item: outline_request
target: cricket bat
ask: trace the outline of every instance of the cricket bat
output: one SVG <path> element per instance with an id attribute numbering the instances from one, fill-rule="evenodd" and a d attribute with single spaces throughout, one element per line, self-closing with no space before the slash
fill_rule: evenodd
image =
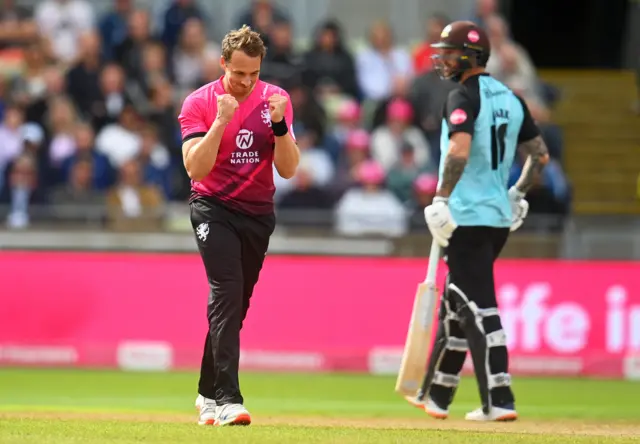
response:
<path id="1" fill-rule="evenodd" d="M 435 309 L 438 295 L 436 285 L 436 278 L 440 252 L 440 245 L 433 239 L 430 253 L 426 278 L 417 287 L 407 335 L 398 376 L 396 382 L 395 391 L 403 396 L 415 396 L 420 388 L 425 375 L 427 362 L 430 351 L 432 326 L 435 315 Z"/>

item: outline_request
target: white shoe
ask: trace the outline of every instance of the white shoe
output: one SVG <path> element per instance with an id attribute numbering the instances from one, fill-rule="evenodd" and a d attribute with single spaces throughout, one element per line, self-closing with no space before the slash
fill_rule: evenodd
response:
<path id="1" fill-rule="evenodd" d="M 465 419 L 469 421 L 500 421 L 504 422 L 509 421 L 515 421 L 518 417 L 516 410 L 492 406 L 490 410 L 489 414 L 485 414 L 481 407 L 475 410 L 466 414 Z"/>
<path id="2" fill-rule="evenodd" d="M 415 397 L 406 396 L 405 399 L 411 404 L 418 408 L 422 409 L 430 416 L 436 419 L 444 419 L 448 418 L 448 410 L 441 409 L 430 397 L 426 401 Z"/>
<path id="3" fill-rule="evenodd" d="M 215 401 L 211 399 L 206 398 L 199 394 L 195 402 L 195 407 L 199 412 L 199 416 L 198 425 L 215 425 L 217 416 L 217 406 Z"/>
<path id="4" fill-rule="evenodd" d="M 227 404 L 217 407 L 217 416 L 215 425 L 223 426 L 226 425 L 249 425 L 251 422 L 251 416 L 247 409 L 241 404 Z"/>

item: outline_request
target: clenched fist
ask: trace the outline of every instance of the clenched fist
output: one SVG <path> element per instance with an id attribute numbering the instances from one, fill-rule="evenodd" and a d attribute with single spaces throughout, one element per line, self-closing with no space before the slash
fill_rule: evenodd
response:
<path id="1" fill-rule="evenodd" d="M 280 94 L 275 94 L 270 96 L 268 100 L 269 108 L 270 115 L 273 122 L 279 122 L 283 120 L 287 104 L 288 104 L 288 99 Z"/>
<path id="2" fill-rule="evenodd" d="M 232 96 L 228 94 L 217 95 L 217 114 L 216 119 L 224 123 L 229 123 L 232 119 L 236 111 L 239 107 L 237 100 Z"/>

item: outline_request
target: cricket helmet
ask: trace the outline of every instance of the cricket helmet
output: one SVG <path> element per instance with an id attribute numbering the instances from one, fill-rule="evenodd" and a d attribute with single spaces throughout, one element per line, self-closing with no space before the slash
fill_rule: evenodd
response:
<path id="1" fill-rule="evenodd" d="M 485 67 L 488 61 L 491 49 L 488 37 L 484 30 L 471 21 L 456 21 L 449 24 L 443 29 L 438 42 L 430 46 L 440 50 L 439 54 L 435 54 L 432 58 L 436 72 L 444 79 L 459 81 L 465 71 L 477 67 Z"/>

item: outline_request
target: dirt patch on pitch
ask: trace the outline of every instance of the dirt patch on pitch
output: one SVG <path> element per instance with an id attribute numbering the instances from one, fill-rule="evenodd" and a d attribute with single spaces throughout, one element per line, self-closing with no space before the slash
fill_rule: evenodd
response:
<path id="1" fill-rule="evenodd" d="M 337 427 L 380 429 L 416 429 L 449 431 L 454 430 L 476 432 L 557 435 L 620 436 L 640 436 L 640 424 L 624 422 L 583 421 L 569 420 L 547 421 L 522 419 L 512 423 L 474 423 L 461 420 L 450 419 L 443 421 L 415 418 L 408 419 L 394 418 L 336 418 L 315 416 L 295 417 L 268 416 L 254 418 L 253 426 Z M 80 420 L 138 422 L 195 423 L 194 415 L 182 414 L 133 412 L 129 413 L 87 412 L 46 412 L 0 412 L 0 419 L 21 419 Z"/>

